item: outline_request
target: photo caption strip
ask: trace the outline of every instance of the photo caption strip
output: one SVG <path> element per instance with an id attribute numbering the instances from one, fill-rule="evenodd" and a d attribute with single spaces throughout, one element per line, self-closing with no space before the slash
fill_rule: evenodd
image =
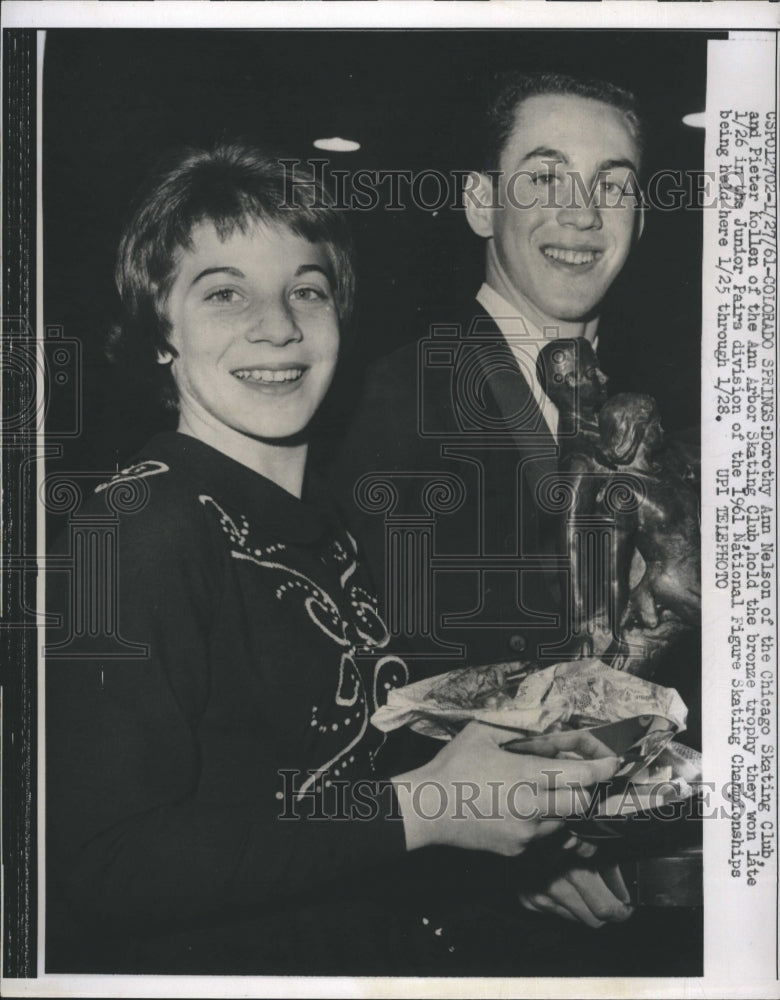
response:
<path id="1" fill-rule="evenodd" d="M 773 33 L 734 33 L 725 41 L 709 41 L 706 123 L 705 168 L 713 186 L 713 208 L 704 212 L 702 380 L 703 699 L 704 733 L 704 779 L 727 791 L 719 822 L 704 823 L 706 943 L 705 975 L 720 982 L 743 981 L 749 964 L 751 980 L 777 978 L 778 797 L 777 792 L 777 393 L 777 169 L 776 165 L 777 39 Z"/>

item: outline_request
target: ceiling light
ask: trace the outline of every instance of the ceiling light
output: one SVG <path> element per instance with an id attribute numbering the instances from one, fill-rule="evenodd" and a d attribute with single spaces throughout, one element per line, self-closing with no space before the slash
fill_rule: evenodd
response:
<path id="1" fill-rule="evenodd" d="M 314 140 L 313 144 L 315 148 L 328 151 L 337 152 L 353 152 L 358 150 L 362 147 L 359 142 L 352 140 L 339 137 L 332 137 L 330 138 L 323 138 Z"/>

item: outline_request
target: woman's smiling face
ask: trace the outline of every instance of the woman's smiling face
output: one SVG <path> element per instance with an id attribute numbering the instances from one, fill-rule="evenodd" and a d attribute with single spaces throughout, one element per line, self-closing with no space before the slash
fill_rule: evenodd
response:
<path id="1" fill-rule="evenodd" d="M 172 362 L 172 373 L 179 395 L 180 426 L 207 427 L 210 439 L 223 433 L 230 439 L 237 434 L 272 443 L 295 437 L 307 427 L 330 386 L 338 359 L 339 329 L 329 261 L 323 245 L 312 243 L 284 228 L 255 223 L 242 232 L 238 227 L 223 242 L 211 222 L 202 222 L 191 233 L 191 247 L 182 251 L 176 276 L 165 309 L 171 326 L 169 341 L 177 353 Z"/>

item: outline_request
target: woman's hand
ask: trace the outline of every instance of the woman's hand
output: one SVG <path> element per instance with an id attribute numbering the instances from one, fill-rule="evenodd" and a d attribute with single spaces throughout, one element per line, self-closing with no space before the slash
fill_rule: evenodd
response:
<path id="1" fill-rule="evenodd" d="M 569 920 L 581 922 L 592 928 L 599 928 L 607 922 L 622 922 L 632 915 L 633 911 L 630 905 L 630 898 L 620 871 L 617 865 L 612 864 L 599 867 L 573 867 L 556 877 L 541 891 L 530 893 L 520 893 L 519 898 L 522 906 L 531 911 L 555 914 Z"/>
<path id="2" fill-rule="evenodd" d="M 620 765 L 616 757 L 606 757 L 594 760 L 564 760 L 511 753 L 500 748 L 510 735 L 503 729 L 471 722 L 425 766 L 393 778 L 404 824 L 408 850 L 434 845 L 446 845 L 512 856 L 522 853 L 531 841 L 560 829 L 566 817 L 586 812 L 591 796 L 588 788 L 611 777 Z"/>

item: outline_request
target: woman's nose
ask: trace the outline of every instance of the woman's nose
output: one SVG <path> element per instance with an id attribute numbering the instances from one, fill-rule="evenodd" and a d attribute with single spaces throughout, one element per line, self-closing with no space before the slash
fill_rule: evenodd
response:
<path id="1" fill-rule="evenodd" d="M 246 339 L 252 342 L 267 342 L 280 347 L 292 342 L 299 342 L 302 338 L 302 333 L 291 310 L 286 303 L 265 305 L 257 314 L 246 332 Z"/>

